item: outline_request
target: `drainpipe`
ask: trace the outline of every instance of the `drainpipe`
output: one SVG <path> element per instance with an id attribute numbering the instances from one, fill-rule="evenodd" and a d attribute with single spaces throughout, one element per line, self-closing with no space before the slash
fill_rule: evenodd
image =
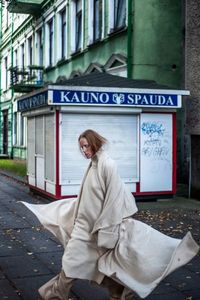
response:
<path id="1" fill-rule="evenodd" d="M 11 113 L 10 124 L 12 125 L 10 125 L 11 141 L 11 158 L 13 158 L 13 107 L 14 91 L 12 86 L 11 91 L 11 98 L 10 107 Z M 11 68 L 13 68 L 13 34 L 14 26 L 14 22 L 13 17 L 14 19 L 14 15 L 12 12 L 11 19 L 12 17 L 11 22 Z"/>
<path id="2" fill-rule="evenodd" d="M 191 135 L 189 135 L 189 155 L 188 159 L 189 165 L 189 174 L 188 189 L 188 198 L 191 198 L 191 194 L 192 178 L 192 166 L 191 151 Z"/>
<path id="3" fill-rule="evenodd" d="M 1 77 L 1 71 L 2 67 L 1 69 L 2 57 L 1 50 L 0 48 L 0 125 L 1 127 L 2 117 L 1 103 L 2 101 L 2 92 Z M 3 5 L 1 1 L 0 6 L 0 47 L 1 49 L 2 36 L 2 15 Z M 2 141 L 1 140 L 2 136 L 2 132 L 1 130 L 0 137 L 0 154 L 1 152 L 1 147 L 3 147 Z"/>
<path id="4" fill-rule="evenodd" d="M 132 0 L 128 0 L 128 25 L 127 42 L 127 78 L 128 78 L 132 79 L 132 75 L 133 57 L 133 34 L 132 36 L 133 30 L 133 2 Z"/>

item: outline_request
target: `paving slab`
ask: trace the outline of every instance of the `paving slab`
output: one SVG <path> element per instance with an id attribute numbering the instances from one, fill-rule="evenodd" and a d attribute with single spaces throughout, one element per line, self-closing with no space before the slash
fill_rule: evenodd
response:
<path id="1" fill-rule="evenodd" d="M 28 254 L 22 256 L 4 257 L 0 257 L 0 264 L 1 268 L 6 276 L 11 279 L 28 277 L 32 276 L 32 277 L 36 276 L 45 275 L 51 274 L 51 270 L 44 264 L 40 261 L 36 259 L 33 255 L 29 255 L 29 253 L 26 253 Z"/>
<path id="2" fill-rule="evenodd" d="M 7 281 L 9 280 L 4 279 L 0 279 L 0 299 L 2 300 L 6 299 L 11 300 L 20 300 L 21 298 L 19 294 L 20 294 L 19 290 L 14 288 L 15 287 L 11 286 L 10 282 Z"/>
<path id="3" fill-rule="evenodd" d="M 46 265 L 47 265 L 50 270 L 52 271 L 52 273 L 58 274 L 60 272 L 61 268 L 61 263 L 62 259 L 63 251 L 58 251 L 54 252 L 50 252 L 40 253 L 36 253 L 34 254 L 37 259 L 41 261 Z"/>
<path id="4" fill-rule="evenodd" d="M 63 251 L 62 247 L 53 235 L 44 230 L 37 219 L 19 200 L 26 201 L 32 203 L 50 203 L 47 199 L 42 198 L 29 193 L 28 187 L 22 183 L 15 181 L 11 178 L 0 175 L 0 299 L 20 300 L 37 300 L 38 296 L 37 289 L 60 271 Z M 189 229 L 196 241 L 200 244 L 200 202 L 193 199 L 189 199 L 182 197 L 176 197 L 173 199 L 168 199 L 151 202 L 138 202 L 139 212 L 135 217 L 161 231 L 162 232 L 174 237 L 182 237 Z M 200 255 L 197 255 L 194 259 L 185 266 L 168 276 L 145 300 L 200 300 Z M 78 280 L 73 284 L 71 293 L 76 296 L 77 300 L 108 300 L 109 298 L 107 290 L 97 286 L 91 285 L 88 281 Z M 138 297 L 135 297 L 136 300 L 142 300 Z"/>
<path id="5" fill-rule="evenodd" d="M 54 276 L 50 275 L 41 275 L 39 276 L 30 276 L 23 278 L 15 278 L 13 281 L 14 283 L 18 288 L 24 300 L 39 300 L 38 288 L 49 280 Z"/>
<path id="6" fill-rule="evenodd" d="M 55 241 L 48 232 L 44 230 L 40 231 L 40 227 L 38 228 L 32 227 L 34 228 L 26 228 L 16 231 L 15 234 L 16 239 L 20 240 L 26 248 L 28 251 L 36 253 L 41 252 L 52 252 L 59 251 L 62 246 L 59 244 L 55 242 Z"/>

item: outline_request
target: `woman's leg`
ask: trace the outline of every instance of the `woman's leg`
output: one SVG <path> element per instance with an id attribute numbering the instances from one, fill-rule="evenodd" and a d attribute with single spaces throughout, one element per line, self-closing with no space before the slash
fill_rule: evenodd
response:
<path id="1" fill-rule="evenodd" d="M 130 289 L 126 288 L 125 287 L 121 296 L 120 300 L 135 300 L 136 299 L 133 293 Z"/>
<path id="2" fill-rule="evenodd" d="M 69 294 L 72 284 L 74 280 L 75 279 L 66 277 L 64 272 L 63 269 L 60 273 L 45 284 L 39 288 L 38 292 L 39 292 L 40 297 L 44 300 L 56 300 L 54 299 L 61 300 L 68 300 L 69 298 Z"/>
<path id="3" fill-rule="evenodd" d="M 123 286 L 112 279 L 106 276 L 105 276 L 101 284 L 101 286 L 102 286 L 108 289 L 110 297 L 111 300 L 120 300 L 121 298 L 121 296 L 123 292 L 124 288 Z"/>
<path id="4" fill-rule="evenodd" d="M 117 282 L 113 279 L 109 277 L 105 276 L 101 284 L 101 286 L 102 286 L 108 289 L 109 291 L 110 296 L 110 300 L 134 300 L 135 298 L 133 292 L 129 289 L 125 287 L 119 283 Z"/>

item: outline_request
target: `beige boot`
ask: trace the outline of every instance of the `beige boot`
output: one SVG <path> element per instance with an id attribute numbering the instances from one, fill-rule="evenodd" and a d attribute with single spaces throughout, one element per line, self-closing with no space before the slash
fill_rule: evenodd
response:
<path id="1" fill-rule="evenodd" d="M 45 284 L 39 288 L 38 292 L 42 300 L 68 300 L 69 293 L 74 279 L 66 277 L 64 271 L 61 271 L 60 273 Z"/>
<path id="2" fill-rule="evenodd" d="M 130 289 L 126 288 L 125 287 L 121 298 L 119 299 L 122 300 L 135 300 L 136 299 L 133 293 Z"/>

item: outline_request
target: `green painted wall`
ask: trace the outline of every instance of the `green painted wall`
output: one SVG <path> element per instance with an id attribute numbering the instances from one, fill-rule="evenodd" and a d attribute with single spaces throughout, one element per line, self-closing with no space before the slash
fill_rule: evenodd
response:
<path id="1" fill-rule="evenodd" d="M 166 84 L 173 87 L 180 87 L 181 83 L 182 65 L 182 1 L 178 0 L 135 0 L 133 6 L 134 14 L 133 35 L 132 33 L 134 51 L 133 49 L 133 78 L 154 79 L 159 83 Z"/>
<path id="2" fill-rule="evenodd" d="M 46 73 L 46 79 L 51 80 L 49 81 L 55 82 L 58 76 L 65 75 L 68 79 L 72 71 L 80 71 L 81 73 L 85 72 L 88 67 L 91 63 L 98 63 L 104 66 L 113 53 L 118 53 L 126 55 L 126 48 L 127 40 L 126 31 L 118 35 L 109 39 L 106 39 L 98 44 L 93 46 L 74 56 L 65 63 L 56 67 Z"/>
<path id="3" fill-rule="evenodd" d="M 161 84 L 167 85 L 173 88 L 182 88 L 183 84 L 184 68 L 183 29 L 182 10 L 184 9 L 182 1 L 178 0 L 135 0 L 133 6 L 134 16 L 134 21 L 132 34 L 133 44 L 133 61 L 132 70 L 133 78 L 142 79 L 151 79 Z M 181 180 L 181 171 L 183 144 L 182 136 L 183 122 L 182 110 L 180 108 L 177 112 L 177 176 L 179 183 Z"/>

